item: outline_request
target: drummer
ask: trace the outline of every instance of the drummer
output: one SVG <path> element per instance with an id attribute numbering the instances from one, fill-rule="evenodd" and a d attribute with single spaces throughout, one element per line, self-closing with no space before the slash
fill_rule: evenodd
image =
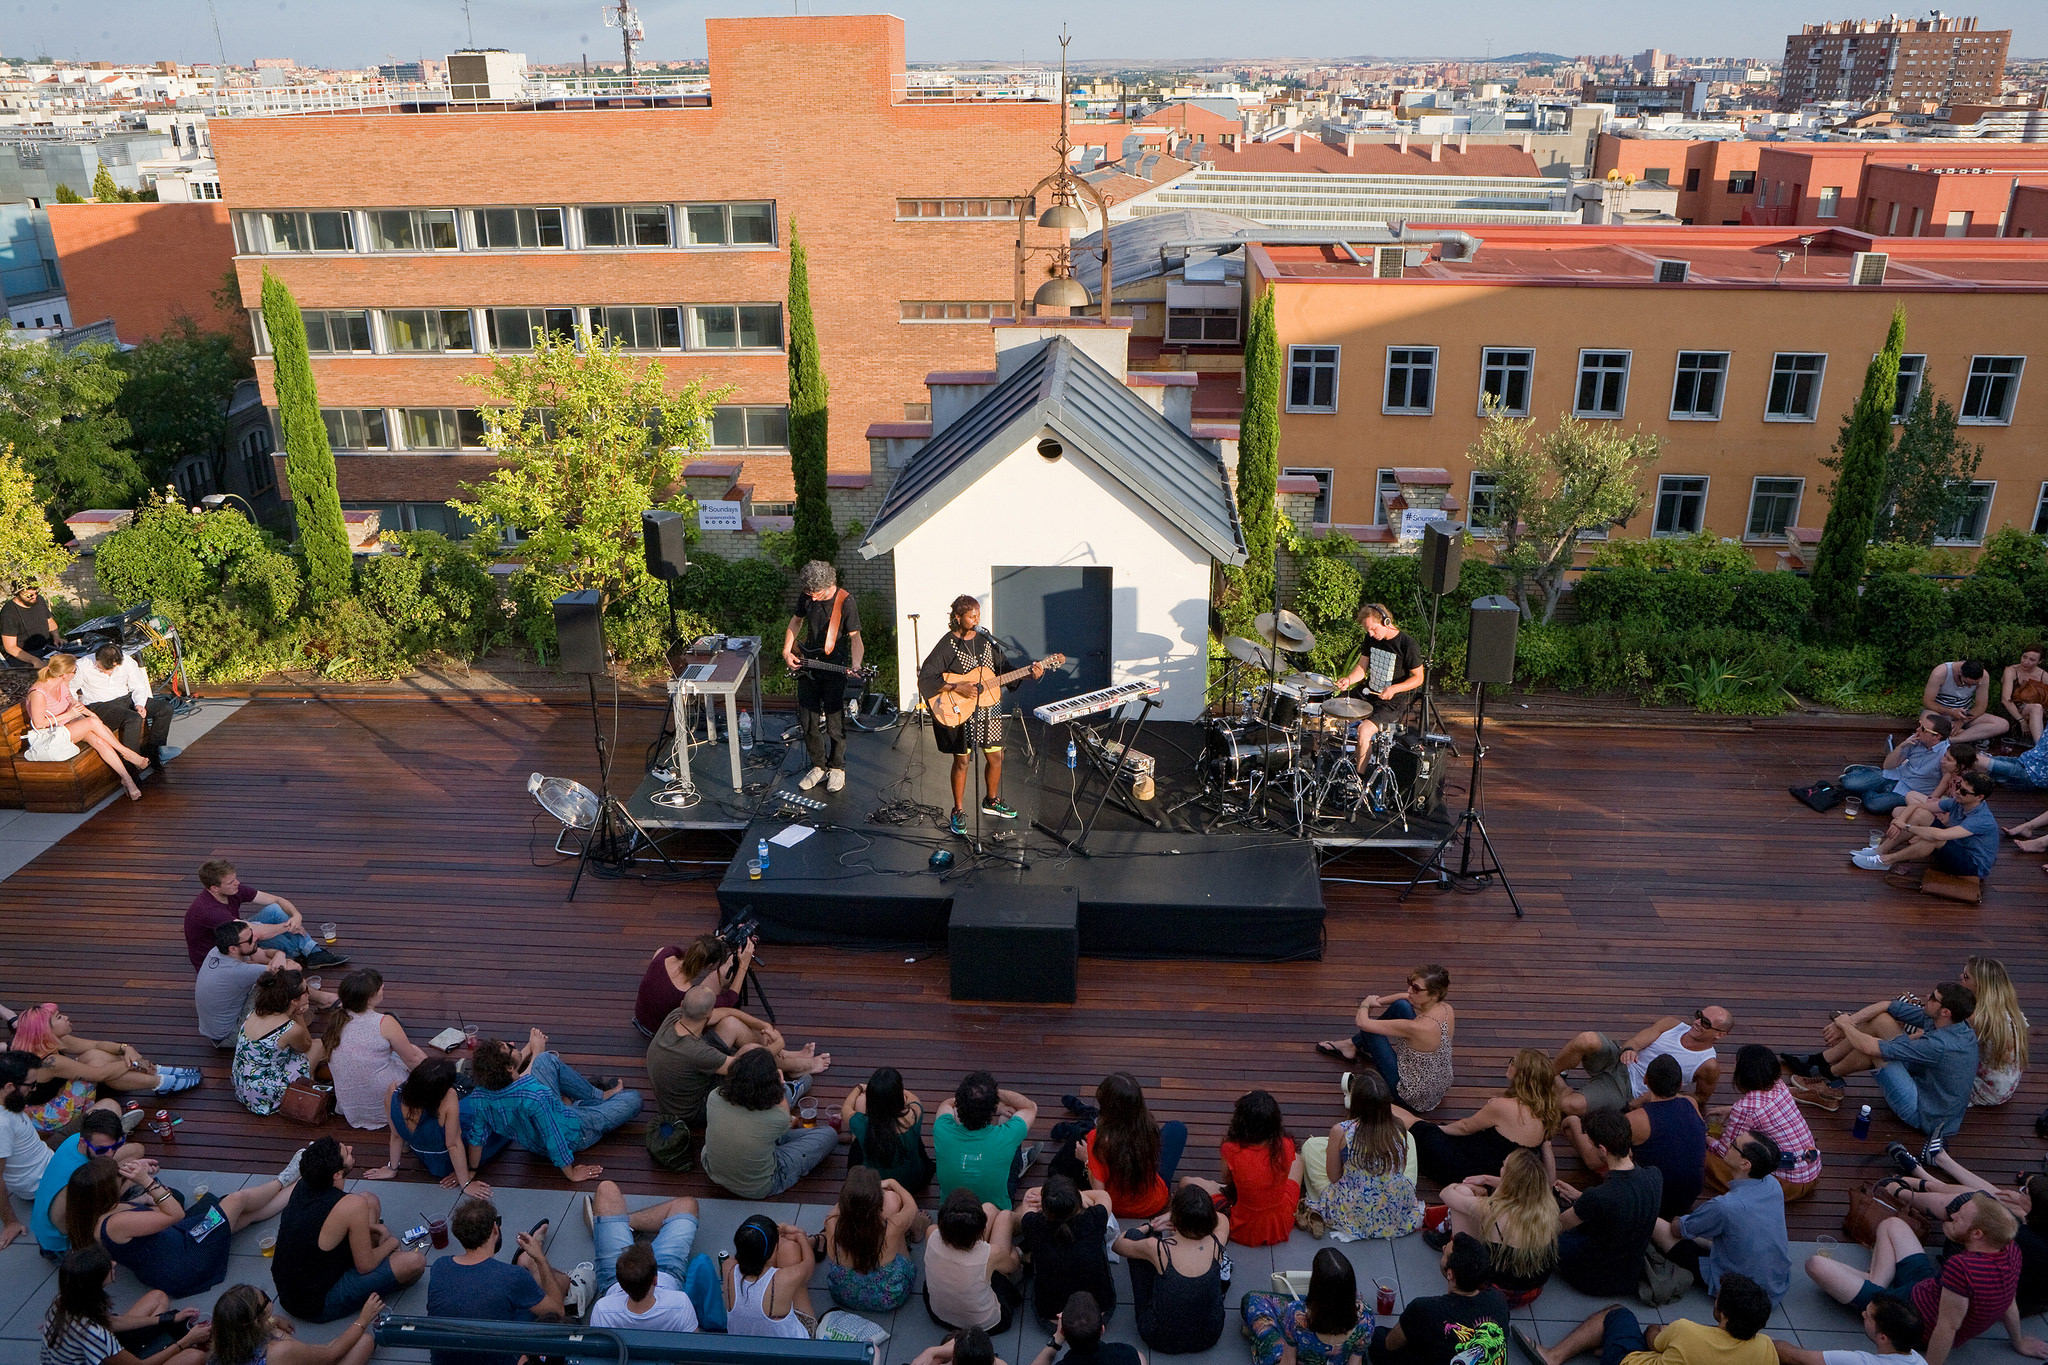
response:
<path id="1" fill-rule="evenodd" d="M 1361 607 L 1357 620 L 1368 635 L 1357 663 L 1337 682 L 1339 692 L 1348 692 L 1357 684 L 1364 683 L 1358 695 L 1372 703 L 1370 716 L 1361 720 L 1357 734 L 1357 767 L 1363 772 L 1378 728 L 1400 721 L 1426 678 L 1420 648 L 1412 637 L 1398 628 L 1388 607 L 1374 602 Z"/>

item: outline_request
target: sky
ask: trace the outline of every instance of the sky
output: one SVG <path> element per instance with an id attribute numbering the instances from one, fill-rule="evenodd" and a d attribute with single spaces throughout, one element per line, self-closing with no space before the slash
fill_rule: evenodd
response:
<path id="1" fill-rule="evenodd" d="M 1565 54 L 1634 52 L 1653 47 L 1688 56 L 1779 56 L 1789 27 L 1830 18 L 1883 16 L 1882 9 L 1826 0 L 1810 11 L 1778 0 L 1725 0 L 1685 7 L 1633 0 L 1465 0 L 1453 7 L 1299 0 L 1112 0 L 1086 5 L 1067 0 L 998 0 L 993 5 L 944 0 L 876 0 L 864 5 L 821 0 L 721 0 L 710 6 L 685 0 L 639 0 L 647 59 L 702 57 L 705 17 L 888 11 L 904 17 L 910 61 L 1056 60 L 1058 28 L 1069 25 L 1076 58 L 1167 61 L 1212 58 L 1481 58 L 1537 49 Z M 362 67 L 380 61 L 440 55 L 471 42 L 462 0 L 44 0 L 0 0 L 0 54 L 120 62 L 217 60 L 223 45 L 229 62 L 245 66 L 253 57 L 289 57 L 309 66 Z M 475 44 L 520 50 L 537 63 L 619 53 L 617 34 L 600 23 L 601 0 L 468 0 Z M 2012 28 L 2014 57 L 2048 56 L 2048 5 L 2038 0 L 1991 0 L 1948 12 L 1976 14 L 1982 28 Z"/>

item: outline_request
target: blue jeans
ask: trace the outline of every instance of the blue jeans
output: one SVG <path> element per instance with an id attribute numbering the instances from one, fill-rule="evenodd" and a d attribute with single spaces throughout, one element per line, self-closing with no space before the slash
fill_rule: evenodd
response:
<path id="1" fill-rule="evenodd" d="M 787 1190 L 836 1151 L 840 1133 L 821 1122 L 815 1129 L 791 1128 L 778 1138 L 774 1151 L 775 1175 L 773 1183 L 763 1198 L 771 1198 Z"/>
<path id="2" fill-rule="evenodd" d="M 273 948 L 292 958 L 302 958 L 314 952 L 316 945 L 309 935 L 295 932 L 276 935 L 263 941 L 262 946 Z M 240 917 L 247 923 L 269 925 L 282 924 L 288 921 L 289 915 L 275 904 L 263 908 L 255 914 L 246 914 Z"/>
<path id="3" fill-rule="evenodd" d="M 698 1218 L 687 1214 L 677 1214 L 666 1219 L 654 1236 L 651 1247 L 658 1271 L 671 1275 L 679 1285 L 684 1281 L 698 1228 Z M 635 1241 L 628 1215 L 600 1215 L 595 1218 L 593 1231 L 598 1295 L 606 1294 L 616 1281 L 617 1258 Z"/>
<path id="4" fill-rule="evenodd" d="M 1353 1036 L 1354 1046 L 1359 1050 L 1361 1058 L 1368 1058 L 1386 1081 L 1389 1094 L 1398 1097 L 1400 1081 L 1398 1063 L 1390 1037 L 1360 1029 Z M 1381 1015 L 1383 1019 L 1414 1020 L 1417 1016 L 1411 1004 L 1403 998 L 1387 1006 Z"/>
<path id="5" fill-rule="evenodd" d="M 330 1289 L 324 1302 L 322 1316 L 313 1320 L 322 1323 L 330 1322 L 358 1313 L 373 1292 L 382 1295 L 388 1300 L 396 1297 L 399 1285 L 388 1257 L 366 1274 L 350 1267 Z"/>
<path id="6" fill-rule="evenodd" d="M 1188 1134 L 1186 1124 L 1176 1120 L 1168 1120 L 1160 1124 L 1160 1142 L 1159 1171 L 1161 1178 L 1171 1186 L 1186 1145 Z"/>
<path id="7" fill-rule="evenodd" d="M 1629 1354 L 1649 1351 L 1648 1343 L 1639 1321 L 1631 1311 L 1625 1308 L 1617 1307 L 1610 1310 L 1603 1324 L 1603 1334 L 1600 1352 L 1600 1365 L 1619 1365 Z"/>
<path id="8" fill-rule="evenodd" d="M 2020 787 L 2032 789 L 2038 787 L 2019 758 L 1989 757 L 1990 774 L 2003 785 Z"/>
<path id="9" fill-rule="evenodd" d="M 571 1143 L 573 1150 L 579 1152 L 594 1144 L 606 1134 L 634 1118 L 642 1108 L 642 1098 L 636 1090 L 626 1089 L 608 1099 L 577 1071 L 562 1061 L 558 1053 L 550 1051 L 536 1058 L 530 1072 L 558 1094 L 569 1107 L 563 1123 L 577 1132 Z"/>
<path id="10" fill-rule="evenodd" d="M 1946 1137 L 1959 1131 L 1963 1117 L 1961 1113 L 1948 1115 L 1926 1113 L 1921 1107 L 1918 1086 L 1904 1065 L 1896 1062 L 1889 1062 L 1875 1069 L 1874 1075 L 1887 1106 L 1896 1117 L 1909 1126 L 1932 1137 Z"/>
<path id="11" fill-rule="evenodd" d="M 1844 771 L 1841 785 L 1848 793 L 1861 799 L 1865 808 L 1875 814 L 1888 813 L 1905 804 L 1904 797 L 1895 790 L 1893 774 L 1875 765 L 1852 765 Z"/>

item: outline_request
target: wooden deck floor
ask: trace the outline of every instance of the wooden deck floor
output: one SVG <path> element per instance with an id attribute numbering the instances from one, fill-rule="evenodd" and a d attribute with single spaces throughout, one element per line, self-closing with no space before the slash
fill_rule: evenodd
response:
<path id="1" fill-rule="evenodd" d="M 947 1000 L 945 960 L 774 948 L 764 976 L 787 1033 L 833 1052 L 828 1101 L 882 1063 L 935 1103 L 965 1070 L 986 1065 L 1048 1110 L 1119 1066 L 1144 1080 L 1157 1113 L 1192 1125 L 1188 1172 L 1207 1173 L 1234 1098 L 1255 1085 L 1274 1091 L 1298 1135 L 1320 1131 L 1337 1116 L 1336 1065 L 1312 1055 L 1308 1040 L 1338 1033 L 1361 993 L 1397 989 L 1406 964 L 1440 960 L 1455 974 L 1458 1085 L 1439 1116 L 1461 1116 L 1491 1092 L 1510 1051 L 1525 1044 L 1554 1048 L 1584 1026 L 1624 1035 L 1656 1016 L 1720 1002 L 1737 1016 L 1733 1042 L 1807 1047 L 1829 1006 L 1852 1006 L 1952 976 L 1971 952 L 2002 956 L 2029 1006 L 2048 1012 L 2047 878 L 2009 846 L 1981 909 L 1894 892 L 1845 861 L 1867 829 L 1792 803 L 1785 786 L 1833 770 L 1871 737 L 1794 731 L 1733 733 L 1495 725 L 1489 769 L 1489 825 L 1529 916 L 1517 923 L 1500 893 L 1423 895 L 1401 908 L 1387 889 L 1329 883 L 1329 952 L 1322 962 L 1279 966 L 1086 962 L 1075 1007 L 956 1005 Z M 387 976 L 389 1004 L 420 1042 L 457 1017 L 516 1034 L 535 1023 L 586 1073 L 618 1072 L 642 1084 L 641 1041 L 628 1022 L 634 987 L 650 951 L 715 923 L 711 882 L 664 886 L 587 879 L 576 903 L 564 902 L 571 873 L 550 851 L 554 828 L 523 790 L 532 769 L 589 780 L 594 765 L 586 710 L 540 704 L 255 701 L 194 747 L 137 803 L 117 802 L 0 888 L 0 1000 L 14 1007 L 55 996 L 87 1036 L 121 1037 L 163 1062 L 202 1065 L 208 1085 L 174 1102 L 186 1119 L 171 1159 L 196 1168 L 273 1171 L 306 1130 L 244 1113 L 227 1090 L 225 1062 L 196 1037 L 179 921 L 202 859 L 230 856 L 247 883 L 291 897 L 311 920 L 339 921 L 344 951 Z M 1835 1229 L 1852 1182 L 1866 1180 L 1897 1125 L 1881 1114 L 1867 1145 L 1849 1135 L 1855 1105 L 1876 1097 L 1864 1080 L 1840 1114 L 1812 1119 L 1828 1166 L 1824 1193 L 1794 1209 L 1795 1237 Z M 2039 1065 L 2005 1108 L 1974 1111 L 1955 1149 L 1968 1165 L 2004 1177 L 2041 1156 L 2030 1124 L 2048 1097 Z M 709 1183 L 651 1169 L 634 1126 L 591 1154 L 632 1190 L 709 1193 Z M 515 1154 L 490 1171 L 496 1184 L 560 1185 L 542 1163 Z M 627 710 L 619 749 L 629 767 L 660 716 Z M 1332 866 L 1331 875 L 1391 876 L 1395 863 L 1369 855 Z M 833 1160 L 801 1194 L 829 1199 L 843 1167 Z M 2031 795 L 1993 798 L 2002 818 L 2039 809 Z M 730 845 L 705 835 L 701 855 L 722 858 Z"/>

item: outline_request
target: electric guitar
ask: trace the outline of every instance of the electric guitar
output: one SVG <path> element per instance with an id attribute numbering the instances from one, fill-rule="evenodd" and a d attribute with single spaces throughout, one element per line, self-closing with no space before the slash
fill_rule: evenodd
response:
<path id="1" fill-rule="evenodd" d="M 865 664 L 857 668 L 844 665 L 819 657 L 815 658 L 805 654 L 801 657 L 798 671 L 809 671 L 844 675 L 850 678 L 871 681 L 877 676 L 878 666 L 871 664 Z"/>
<path id="2" fill-rule="evenodd" d="M 930 711 L 937 722 L 949 726 L 963 725 L 978 710 L 999 705 L 1003 686 L 1029 674 L 1035 665 L 1029 665 L 997 676 L 985 665 L 965 673 L 942 673 L 948 688 L 929 700 Z M 1058 668 L 1067 661 L 1063 654 L 1053 654 L 1040 661 L 1046 670 Z M 956 684 L 970 684 L 975 690 L 972 696 L 964 696 L 949 689 Z"/>

